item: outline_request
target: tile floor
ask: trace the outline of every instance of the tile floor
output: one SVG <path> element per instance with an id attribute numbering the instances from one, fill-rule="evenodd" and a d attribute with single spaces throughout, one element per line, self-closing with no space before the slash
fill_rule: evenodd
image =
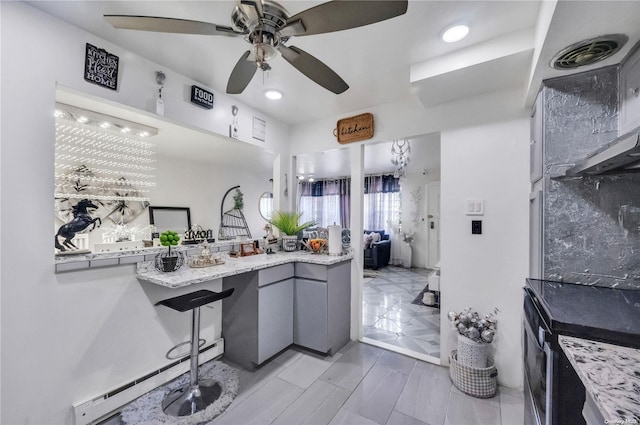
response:
<path id="1" fill-rule="evenodd" d="M 521 425 L 523 418 L 523 394 L 507 388 L 500 388 L 498 395 L 491 399 L 478 399 L 465 395 L 451 385 L 448 369 L 365 344 L 352 342 L 334 356 L 325 358 L 297 349 L 289 349 L 255 372 L 240 371 L 241 391 L 229 410 L 213 421 L 211 425 L 267 424 L 350 425 Z"/>
<path id="2" fill-rule="evenodd" d="M 284 425 L 497 425 L 521 425 L 523 421 L 523 394 L 512 389 L 500 387 L 497 395 L 490 399 L 477 399 L 461 393 L 451 384 L 448 368 L 431 364 L 363 343 L 351 342 L 332 357 L 322 357 L 297 348 L 288 349 L 255 371 L 251 372 L 239 369 L 241 391 L 228 410 L 212 421 L 208 425 L 248 425 L 261 424 Z M 120 424 L 119 418 L 114 418 L 108 423 L 112 425 Z"/>
<path id="3" fill-rule="evenodd" d="M 363 295 L 363 335 L 368 338 L 434 357 L 440 359 L 440 309 L 411 303 L 427 284 L 427 278 L 431 270 L 420 268 L 413 268 L 409 269 L 391 266 L 379 269 L 376 277 L 365 279 Z"/>

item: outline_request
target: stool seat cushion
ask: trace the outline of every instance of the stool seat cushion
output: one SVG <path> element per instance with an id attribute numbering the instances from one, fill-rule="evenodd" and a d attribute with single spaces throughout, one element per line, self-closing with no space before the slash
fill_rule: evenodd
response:
<path id="1" fill-rule="evenodd" d="M 178 311 L 183 312 L 194 309 L 201 306 L 230 296 L 233 292 L 234 288 L 221 292 L 217 292 L 206 290 L 199 290 L 194 292 L 171 298 L 160 301 L 154 305 L 163 305 Z"/>

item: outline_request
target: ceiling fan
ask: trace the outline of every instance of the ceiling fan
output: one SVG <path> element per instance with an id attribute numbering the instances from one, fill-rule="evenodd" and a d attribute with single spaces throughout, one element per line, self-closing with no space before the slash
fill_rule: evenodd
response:
<path id="1" fill-rule="evenodd" d="M 159 32 L 243 37 L 252 47 L 242 55 L 231 73 L 226 90 L 230 94 L 240 94 L 246 88 L 258 68 L 264 71 L 270 70 L 269 60 L 279 52 L 284 59 L 309 78 L 321 86 L 336 94 L 346 91 L 349 87 L 345 81 L 323 62 L 300 48 L 284 45 L 291 37 L 327 33 L 368 25 L 398 16 L 407 12 L 408 0 L 336 0 L 323 3 L 292 16 L 278 3 L 268 0 L 241 0 L 232 13 L 233 28 L 199 21 L 162 17 L 123 15 L 104 15 L 105 19 L 115 28 Z"/>

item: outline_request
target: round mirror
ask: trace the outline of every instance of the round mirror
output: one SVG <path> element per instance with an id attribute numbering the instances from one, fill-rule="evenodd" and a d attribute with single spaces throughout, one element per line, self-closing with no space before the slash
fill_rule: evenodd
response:
<path id="1" fill-rule="evenodd" d="M 271 217 L 273 210 L 273 194 L 270 192 L 264 192 L 261 196 L 259 200 L 259 212 L 263 219 L 267 220 L 267 221 L 271 219 Z"/>

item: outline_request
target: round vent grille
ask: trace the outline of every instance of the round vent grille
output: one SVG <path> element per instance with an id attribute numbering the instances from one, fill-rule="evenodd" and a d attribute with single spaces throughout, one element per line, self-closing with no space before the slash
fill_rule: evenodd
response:
<path id="1" fill-rule="evenodd" d="M 619 34 L 614 35 L 609 35 L 587 40 L 580 41 L 564 49 L 557 54 L 552 61 L 553 68 L 558 69 L 572 69 L 593 64 L 602 60 L 616 53 L 627 42 L 627 36 Z"/>

